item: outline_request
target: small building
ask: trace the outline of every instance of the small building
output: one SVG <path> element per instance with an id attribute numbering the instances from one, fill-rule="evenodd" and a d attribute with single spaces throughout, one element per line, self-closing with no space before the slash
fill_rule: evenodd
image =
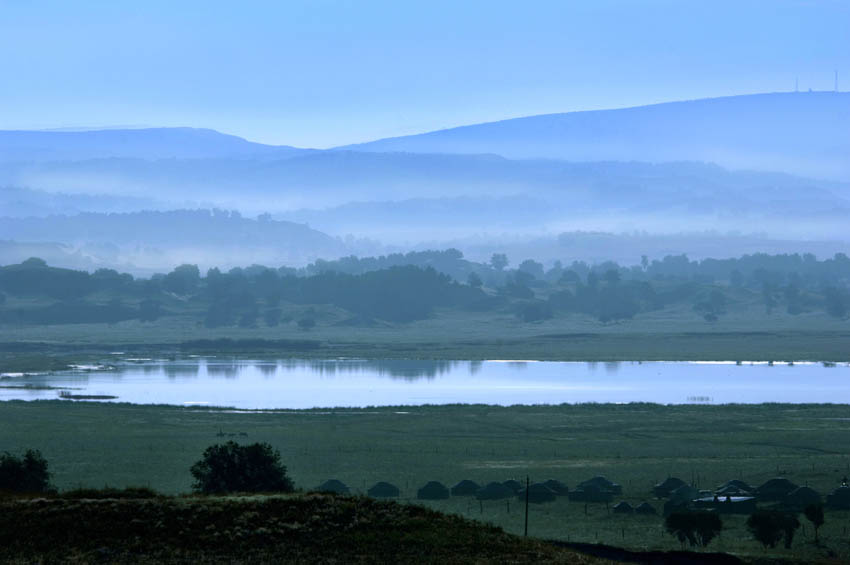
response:
<path id="1" fill-rule="evenodd" d="M 601 490 L 608 492 L 614 495 L 618 494 L 622 494 L 622 486 L 607 479 L 606 477 L 599 475 L 580 483 L 576 488 L 582 488 L 589 485 L 593 485 Z"/>
<path id="2" fill-rule="evenodd" d="M 481 500 L 496 500 L 508 498 L 514 496 L 515 492 L 511 489 L 507 487 L 502 483 L 496 482 L 491 482 L 486 485 L 477 491 L 475 495 L 476 499 Z"/>
<path id="3" fill-rule="evenodd" d="M 792 491 L 799 486 L 785 478 L 774 478 L 767 481 L 756 489 L 755 493 L 759 500 L 768 501 L 781 501 Z"/>
<path id="4" fill-rule="evenodd" d="M 752 486 L 742 480 L 737 479 L 733 479 L 728 481 L 722 485 L 718 486 L 715 492 L 719 492 L 725 489 L 736 489 L 743 492 L 754 493 L 756 489 Z"/>
<path id="5" fill-rule="evenodd" d="M 642 502 L 642 503 L 638 505 L 635 509 L 635 513 L 639 515 L 657 515 L 657 510 L 653 506 L 646 502 Z"/>
<path id="6" fill-rule="evenodd" d="M 686 503 L 700 497 L 700 491 L 693 486 L 685 484 L 671 491 L 668 496 L 669 500 L 677 504 Z"/>
<path id="7" fill-rule="evenodd" d="M 329 479 L 314 489 L 319 492 L 324 492 L 340 494 L 350 494 L 350 488 L 342 482 L 336 479 Z"/>
<path id="8" fill-rule="evenodd" d="M 450 496 L 450 490 L 444 485 L 437 481 L 430 481 L 417 491 L 417 499 L 424 500 L 437 500 L 448 499 Z"/>
<path id="9" fill-rule="evenodd" d="M 542 483 L 533 483 L 528 488 L 528 502 L 538 504 L 555 501 L 557 497 L 555 492 Z M 526 492 L 524 488 L 517 493 L 517 497 L 520 501 L 524 501 L 526 498 Z"/>
<path id="10" fill-rule="evenodd" d="M 613 507 L 612 512 L 619 514 L 630 514 L 628 515 L 634 514 L 635 510 L 629 503 L 625 501 L 621 501 Z"/>
<path id="11" fill-rule="evenodd" d="M 828 508 L 835 509 L 850 510 L 850 486 L 844 484 L 833 490 L 826 498 L 826 504 Z"/>
<path id="12" fill-rule="evenodd" d="M 567 496 L 570 501 L 581 502 L 612 502 L 614 494 L 611 492 L 603 489 L 593 483 L 580 486 L 575 489 L 570 491 Z"/>
<path id="13" fill-rule="evenodd" d="M 502 484 L 508 488 L 510 488 L 515 494 L 524 488 L 524 485 L 518 481 L 513 479 L 510 479 L 503 482 Z"/>
<path id="14" fill-rule="evenodd" d="M 451 496 L 472 496 L 482 487 L 472 480 L 465 479 L 460 481 L 451 488 Z"/>
<path id="15" fill-rule="evenodd" d="M 660 483 L 655 485 L 652 490 L 655 497 L 658 498 L 665 498 L 669 497 L 671 492 L 678 488 L 687 484 L 682 479 L 675 477 L 669 477 Z"/>
<path id="16" fill-rule="evenodd" d="M 713 493 L 721 497 L 730 496 L 754 496 L 752 491 L 745 490 L 735 485 L 729 484 L 721 487 Z"/>
<path id="17" fill-rule="evenodd" d="M 818 492 L 811 488 L 806 486 L 802 486 L 795 489 L 786 495 L 782 502 L 787 507 L 796 510 L 803 510 L 807 506 L 814 504 L 821 504 L 822 498 Z"/>
<path id="18" fill-rule="evenodd" d="M 368 489 L 367 493 L 370 497 L 379 498 L 396 498 L 400 496 L 400 489 L 396 486 L 388 482 L 380 481 Z"/>
<path id="19" fill-rule="evenodd" d="M 548 479 L 542 483 L 556 494 L 556 495 L 561 496 L 566 496 L 569 492 L 569 488 L 563 483 L 555 479 Z"/>

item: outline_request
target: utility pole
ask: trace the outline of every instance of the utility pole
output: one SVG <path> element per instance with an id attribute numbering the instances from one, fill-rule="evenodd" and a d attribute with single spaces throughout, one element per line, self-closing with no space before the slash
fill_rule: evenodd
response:
<path id="1" fill-rule="evenodd" d="M 524 536 L 527 537 L 528 533 L 528 523 L 529 501 L 529 486 L 530 482 L 528 474 L 526 478 L 525 501 L 525 517 Z"/>

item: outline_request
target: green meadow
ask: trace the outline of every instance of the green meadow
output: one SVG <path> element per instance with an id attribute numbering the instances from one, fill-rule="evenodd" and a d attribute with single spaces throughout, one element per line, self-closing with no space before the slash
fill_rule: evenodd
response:
<path id="1" fill-rule="evenodd" d="M 148 486 L 168 494 L 187 493 L 191 487 L 189 468 L 209 444 L 229 440 L 270 442 L 280 453 L 299 489 L 310 490 L 328 478 L 339 478 L 358 494 L 379 480 L 389 481 L 400 487 L 402 501 L 416 502 L 416 489 L 431 479 L 450 485 L 464 478 L 479 482 L 557 478 L 571 487 L 599 473 L 623 485 L 622 499 L 635 505 L 646 500 L 661 510 L 662 501 L 652 500 L 651 486 L 672 474 L 708 490 L 734 477 L 755 485 L 779 475 L 827 494 L 850 470 L 850 405 L 698 405 L 664 406 L 650 404 L 534 406 L 447 406 L 259 412 L 118 404 L 13 401 L 0 405 L 0 447 L 13 452 L 30 447 L 39 448 L 50 462 L 57 488 Z M 678 541 L 663 532 L 661 517 L 616 516 L 605 504 L 579 504 L 560 499 L 554 503 L 530 506 L 529 532 L 536 537 L 569 541 L 596 542 L 636 549 L 679 549 Z M 850 512 L 828 511 L 819 546 L 814 543 L 811 527 L 805 520 L 792 549 L 772 549 L 769 555 L 801 559 L 828 558 L 850 559 Z M 427 507 L 504 527 L 507 532 L 522 533 L 523 515 L 520 500 L 479 502 L 469 497 L 454 497 L 446 501 L 423 502 Z M 745 516 L 723 516 L 724 532 L 708 549 L 761 556 L 761 546 L 752 541 L 744 526 Z"/>

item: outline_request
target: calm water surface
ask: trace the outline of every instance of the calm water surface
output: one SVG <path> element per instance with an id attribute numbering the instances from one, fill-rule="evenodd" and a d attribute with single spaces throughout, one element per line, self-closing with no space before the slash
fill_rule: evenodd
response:
<path id="1" fill-rule="evenodd" d="M 46 375 L 7 375 L 0 377 L 0 400 L 58 398 L 61 394 L 114 396 L 118 402 L 224 406 L 246 409 L 297 408 L 348 406 L 352 407 L 462 403 L 513 404 L 548 404 L 598 402 L 651 402 L 667 404 L 788 402 L 793 403 L 850 403 L 850 365 L 845 363 L 827 367 L 822 364 L 710 363 L 654 362 L 611 363 L 399 360 L 254 361 L 213 358 L 197 358 L 172 361 L 115 359 L 106 370 L 81 369 Z"/>

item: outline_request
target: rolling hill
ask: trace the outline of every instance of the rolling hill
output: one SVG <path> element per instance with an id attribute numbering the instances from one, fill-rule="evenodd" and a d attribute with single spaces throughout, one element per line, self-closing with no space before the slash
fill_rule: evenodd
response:
<path id="1" fill-rule="evenodd" d="M 706 161 L 737 169 L 772 170 L 838 180 L 850 180 L 850 92 L 810 92 L 758 94 L 666 103 L 621 109 L 548 114 L 466 126 L 409 136 L 390 138 L 344 147 L 350 150 L 377 152 L 496 154 L 513 159 L 547 158 L 574 161 Z"/>
<path id="2" fill-rule="evenodd" d="M 274 146 L 251 142 L 239 137 L 225 134 L 209 129 L 178 127 L 174 128 L 114 129 L 83 131 L 34 131 L 12 130 L 0 131 L 0 162 L 22 162 L 75 161 L 91 159 L 125 158 L 142 159 L 176 159 L 269 157 L 279 159 L 305 153 L 310 151 L 287 146 Z"/>

